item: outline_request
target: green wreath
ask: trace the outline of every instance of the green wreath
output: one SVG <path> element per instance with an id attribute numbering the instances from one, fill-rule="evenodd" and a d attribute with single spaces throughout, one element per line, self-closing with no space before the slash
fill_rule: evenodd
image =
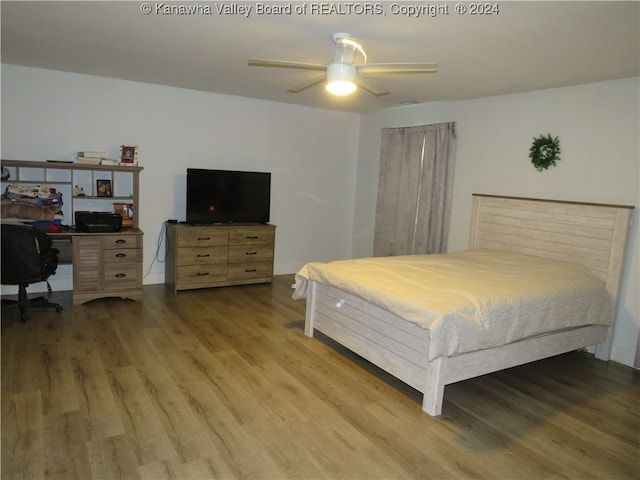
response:
<path id="1" fill-rule="evenodd" d="M 558 137 L 553 138 L 549 133 L 546 136 L 542 135 L 534 139 L 534 140 L 530 149 L 529 156 L 534 167 L 539 171 L 545 170 L 552 166 L 555 166 L 560 159 L 560 146 Z"/>

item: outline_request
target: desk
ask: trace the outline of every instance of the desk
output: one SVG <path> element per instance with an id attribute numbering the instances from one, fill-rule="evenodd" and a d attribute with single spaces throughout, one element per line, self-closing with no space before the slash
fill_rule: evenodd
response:
<path id="1" fill-rule="evenodd" d="M 60 250 L 59 263 L 73 264 L 73 305 L 80 304 L 99 298 L 117 297 L 141 300 L 143 295 L 142 286 L 143 233 L 140 229 L 135 228 L 115 233 L 83 233 L 72 231 L 49 233 L 55 248 Z"/>
<path id="2" fill-rule="evenodd" d="M 81 304 L 98 298 L 121 297 L 137 300 L 142 298 L 142 252 L 143 232 L 138 228 L 139 210 L 139 177 L 142 167 L 118 165 L 91 165 L 67 162 L 10 160 L 3 159 L 0 164 L 7 169 L 9 176 L 2 181 L 2 191 L 8 184 L 49 185 L 64 195 L 65 202 L 62 206 L 64 218 L 72 222 L 77 211 L 111 211 L 115 203 L 123 202 L 131 205 L 134 215 L 133 228 L 117 233 L 81 233 L 73 231 L 47 232 L 60 252 L 59 263 L 73 264 L 73 304 Z M 96 189 L 101 182 L 110 182 L 112 196 L 104 196 Z M 75 192 L 78 187 L 82 193 Z"/>

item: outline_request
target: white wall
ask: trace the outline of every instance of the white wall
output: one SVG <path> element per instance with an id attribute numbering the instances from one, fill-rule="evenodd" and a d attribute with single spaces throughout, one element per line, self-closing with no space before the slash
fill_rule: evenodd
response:
<path id="1" fill-rule="evenodd" d="M 613 359 L 632 366 L 640 324 L 639 287 L 640 259 L 638 229 L 638 208 L 640 204 L 640 137 L 639 104 L 640 80 L 636 78 L 564 88 L 456 102 L 446 102 L 390 109 L 362 116 L 358 154 L 356 202 L 352 253 L 355 257 L 371 255 L 372 251 L 381 128 L 455 121 L 457 125 L 458 142 L 449 246 L 450 251 L 463 249 L 467 246 L 472 192 L 631 205 L 636 206 L 622 287 L 622 294 L 614 340 Z M 559 137 L 561 144 L 561 160 L 555 168 L 539 173 L 533 168 L 528 157 L 529 148 L 534 137 L 547 132 Z"/>
<path id="2" fill-rule="evenodd" d="M 28 160 L 72 158 L 80 150 L 106 150 L 117 159 L 120 144 L 138 145 L 141 173 L 139 222 L 144 232 L 144 273 L 150 271 L 144 284 L 164 282 L 164 264 L 153 261 L 164 220 L 171 218 L 185 220 L 185 185 L 186 167 L 271 171 L 272 177 L 271 223 L 276 224 L 275 274 L 292 273 L 309 260 L 328 260 L 350 256 L 359 115 L 301 107 L 257 100 L 48 70 L 2 65 L 2 158 Z M 71 268 L 61 268 L 53 280 L 56 288 L 71 288 Z M 162 245 L 159 258 L 165 258 Z"/>
<path id="3" fill-rule="evenodd" d="M 164 282 L 164 264 L 153 262 L 164 220 L 171 218 L 184 219 L 185 197 L 185 172 L 187 167 L 272 171 L 272 223 L 277 224 L 275 274 L 292 273 L 309 260 L 323 261 L 371 255 L 378 175 L 380 128 L 457 121 L 458 149 L 449 250 L 460 250 L 467 246 L 471 193 L 475 192 L 640 205 L 639 78 L 467 101 L 447 102 L 390 109 L 362 116 L 189 90 L 2 64 L 1 81 L 2 107 L 2 158 L 36 160 L 71 158 L 77 150 L 106 149 L 115 157 L 121 144 L 139 144 L 142 167 L 140 225 L 145 232 L 144 259 L 145 284 Z M 613 351 L 614 359 L 631 366 L 640 322 L 638 212 L 636 208 Z M 539 174 L 529 163 L 528 150 L 534 136 L 549 133 L 561 137 L 562 158 L 557 167 Z M 63 266 L 54 278 L 54 289 L 71 289 L 71 269 Z M 164 246 L 160 245 L 160 259 L 164 258 Z"/>

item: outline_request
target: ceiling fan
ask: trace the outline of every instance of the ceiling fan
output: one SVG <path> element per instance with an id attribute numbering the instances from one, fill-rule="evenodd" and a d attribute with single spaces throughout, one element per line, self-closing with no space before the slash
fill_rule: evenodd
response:
<path id="1" fill-rule="evenodd" d="M 372 94 L 378 96 L 385 95 L 390 93 L 386 88 L 369 79 L 364 79 L 363 76 L 374 75 L 409 73 L 437 73 L 437 64 L 432 62 L 422 63 L 367 63 L 367 56 L 361 44 L 348 33 L 334 33 L 332 37 L 335 47 L 334 61 L 329 64 L 320 64 L 280 60 L 250 58 L 248 65 L 254 66 L 290 68 L 322 71 L 322 73 L 291 86 L 287 91 L 297 93 L 327 80 L 326 89 L 336 95 L 347 95 L 353 93 L 357 85 Z M 357 53 L 361 55 L 363 59 L 362 63 L 353 63 Z"/>

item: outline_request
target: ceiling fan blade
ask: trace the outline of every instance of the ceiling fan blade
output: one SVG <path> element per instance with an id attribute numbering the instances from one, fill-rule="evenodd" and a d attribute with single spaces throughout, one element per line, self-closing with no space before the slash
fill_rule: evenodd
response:
<path id="1" fill-rule="evenodd" d="M 326 73 L 323 73 L 297 83 L 288 88 L 286 92 L 297 93 L 318 84 L 322 82 L 326 79 Z"/>
<path id="2" fill-rule="evenodd" d="M 365 75 L 412 73 L 436 73 L 438 70 L 436 63 L 428 62 L 430 63 L 373 63 L 357 65 L 358 73 Z"/>
<path id="3" fill-rule="evenodd" d="M 372 94 L 376 96 L 381 96 L 391 94 L 388 90 L 381 85 L 369 79 L 365 80 L 361 78 L 357 78 L 356 83 L 362 88 Z"/>
<path id="4" fill-rule="evenodd" d="M 266 59 L 250 58 L 248 64 L 250 66 L 276 67 L 285 68 L 307 69 L 312 70 L 326 70 L 327 65 L 309 63 Z"/>

